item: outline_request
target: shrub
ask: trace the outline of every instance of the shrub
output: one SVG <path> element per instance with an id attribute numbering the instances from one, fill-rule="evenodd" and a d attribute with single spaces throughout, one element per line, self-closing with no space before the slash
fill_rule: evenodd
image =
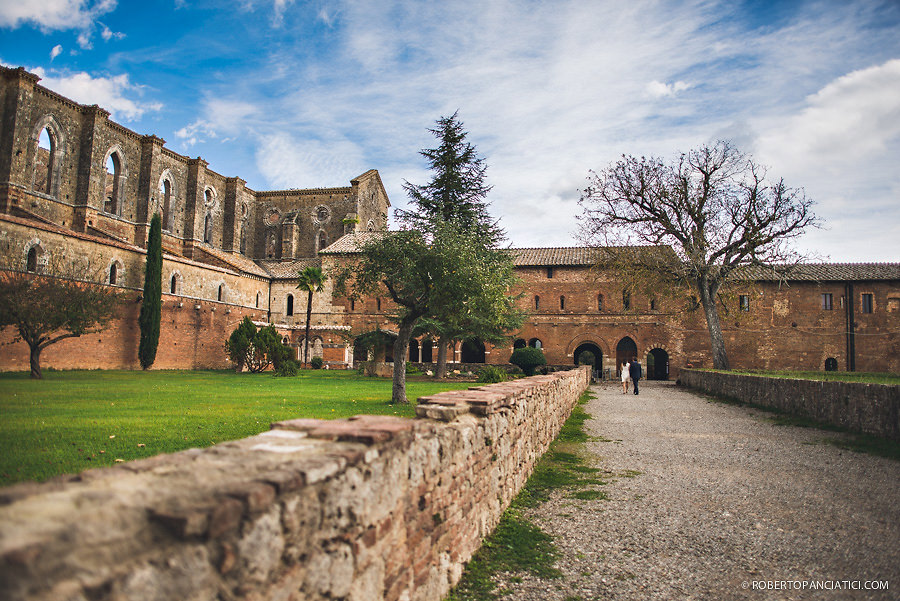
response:
<path id="1" fill-rule="evenodd" d="M 532 347 L 525 347 L 514 350 L 509 362 L 520 367 L 526 376 L 530 376 L 534 375 L 535 368 L 546 364 L 546 360 L 541 349 Z"/>
<path id="2" fill-rule="evenodd" d="M 322 357 L 315 356 L 310 359 L 310 364 L 313 369 L 322 369 L 324 362 Z"/>
<path id="3" fill-rule="evenodd" d="M 486 365 L 479 371 L 478 378 L 478 382 L 483 383 L 492 383 L 503 382 L 507 380 L 507 374 L 505 370 L 497 366 L 491 365 Z"/>
<path id="4" fill-rule="evenodd" d="M 406 375 L 417 375 L 421 373 L 419 369 L 415 366 L 410 363 L 406 363 L 405 369 Z"/>
<path id="5" fill-rule="evenodd" d="M 298 363 L 292 359 L 288 359 L 280 362 L 274 371 L 274 376 L 292 377 L 298 375 Z"/>

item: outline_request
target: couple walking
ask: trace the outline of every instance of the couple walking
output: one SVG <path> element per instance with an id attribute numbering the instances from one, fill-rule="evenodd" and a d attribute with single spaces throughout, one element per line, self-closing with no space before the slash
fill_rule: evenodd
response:
<path id="1" fill-rule="evenodd" d="M 642 376 L 642 367 L 636 356 L 630 362 L 626 362 L 622 364 L 621 375 L 623 387 L 623 394 L 627 394 L 628 390 L 629 382 L 633 383 L 634 395 L 639 395 L 638 383 Z"/>

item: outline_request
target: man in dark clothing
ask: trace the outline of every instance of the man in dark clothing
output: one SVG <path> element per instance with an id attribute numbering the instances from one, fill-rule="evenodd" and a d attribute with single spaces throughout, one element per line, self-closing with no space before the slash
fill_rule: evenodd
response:
<path id="1" fill-rule="evenodd" d="M 629 372 L 633 385 L 635 395 L 639 395 L 638 387 L 638 383 L 642 375 L 642 370 L 641 365 L 636 357 L 634 357 L 631 362 L 629 368 Z"/>

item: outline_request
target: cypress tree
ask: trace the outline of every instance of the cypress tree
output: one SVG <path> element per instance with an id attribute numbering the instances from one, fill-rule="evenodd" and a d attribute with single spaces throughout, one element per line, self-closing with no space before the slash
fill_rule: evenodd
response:
<path id="1" fill-rule="evenodd" d="M 147 251 L 143 297 L 139 319 L 140 331 L 139 360 L 143 369 L 148 369 L 155 360 L 159 340 L 161 316 L 162 262 L 161 233 L 161 219 L 158 213 L 153 216 L 151 221 Z"/>

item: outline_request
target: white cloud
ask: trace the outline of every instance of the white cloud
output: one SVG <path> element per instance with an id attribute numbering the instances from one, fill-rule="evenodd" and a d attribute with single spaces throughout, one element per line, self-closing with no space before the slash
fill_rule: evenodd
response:
<path id="1" fill-rule="evenodd" d="M 51 61 L 55 59 L 58 55 L 62 53 L 63 49 L 62 45 L 57 44 L 57 45 L 53 47 L 50 53 L 50 57 Z"/>
<path id="2" fill-rule="evenodd" d="M 83 49 L 88 50 L 93 48 L 92 39 L 92 33 L 90 29 L 85 29 L 78 34 L 77 41 L 78 45 Z"/>
<path id="3" fill-rule="evenodd" d="M 364 171 L 365 162 L 357 145 L 346 140 L 330 140 L 327 144 L 314 140 L 298 139 L 286 133 L 274 133 L 260 139 L 256 155 L 257 168 L 274 188 L 290 188 L 346 186 L 350 178 Z"/>
<path id="4" fill-rule="evenodd" d="M 125 38 L 125 34 L 121 32 L 114 32 L 106 25 L 101 23 L 101 37 L 106 41 L 113 39 L 120 40 Z"/>
<path id="5" fill-rule="evenodd" d="M 38 1 L 24 0 L 3 0 L 0 4 L 0 27 L 16 28 L 25 24 L 33 24 L 45 31 L 76 29 L 89 27 L 98 16 L 110 12 L 115 9 L 117 4 L 116 0 L 42 0 Z"/>
<path id="6" fill-rule="evenodd" d="M 260 116 L 259 109 L 252 104 L 238 100 L 234 101 L 220 98 L 212 98 L 205 101 L 203 113 L 204 117 L 176 131 L 175 135 L 183 141 L 182 145 L 187 148 L 209 139 L 214 139 L 222 135 L 234 135 L 248 131 L 248 127 Z"/>
<path id="7" fill-rule="evenodd" d="M 646 89 L 650 96 L 656 98 L 671 97 L 682 91 L 686 90 L 692 87 L 690 84 L 679 80 L 672 84 L 668 84 L 654 80 L 646 85 Z"/>
<path id="8" fill-rule="evenodd" d="M 161 110 L 163 104 L 156 102 L 143 102 L 130 97 L 135 95 L 139 96 L 142 91 L 140 87 L 132 84 L 126 74 L 109 77 L 94 77 L 85 72 L 62 74 L 49 73 L 42 68 L 29 69 L 42 78 L 40 84 L 82 104 L 97 104 L 111 112 L 111 119 L 116 120 L 129 121 L 139 119 L 146 112 L 153 112 Z"/>

